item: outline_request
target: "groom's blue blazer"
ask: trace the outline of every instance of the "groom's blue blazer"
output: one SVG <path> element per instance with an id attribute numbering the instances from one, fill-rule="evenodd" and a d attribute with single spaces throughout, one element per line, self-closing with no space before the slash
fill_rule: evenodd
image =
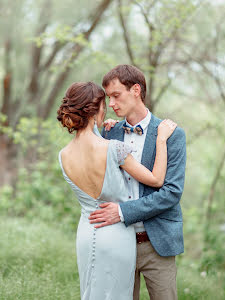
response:
<path id="1" fill-rule="evenodd" d="M 183 191 L 185 174 L 186 154 L 186 141 L 183 129 L 177 127 L 167 142 L 168 160 L 166 177 L 163 185 L 160 189 L 147 186 L 143 184 L 139 183 L 139 199 L 134 201 L 128 201 L 120 204 L 121 209 L 123 214 L 126 227 L 140 221 L 144 221 L 144 226 L 153 247 L 160 256 L 174 256 L 184 252 L 183 237 L 183 230 L 182 213 L 180 205 L 180 201 Z M 159 119 L 152 114 L 148 128 L 143 151 L 141 163 L 152 171 L 155 159 L 156 151 L 156 146 L 157 130 L 158 126 L 162 120 Z M 102 130 L 102 136 L 107 139 L 116 139 L 124 142 L 124 132 L 123 127 L 124 121 L 122 121 L 109 131 Z"/>

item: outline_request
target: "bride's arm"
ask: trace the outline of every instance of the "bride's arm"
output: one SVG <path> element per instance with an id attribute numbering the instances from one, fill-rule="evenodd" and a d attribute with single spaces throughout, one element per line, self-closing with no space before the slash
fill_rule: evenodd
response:
<path id="1" fill-rule="evenodd" d="M 163 185 L 166 173 L 167 167 L 167 143 L 166 145 L 167 140 L 176 128 L 177 124 L 169 120 L 165 120 L 160 123 L 158 130 L 158 134 L 156 142 L 156 154 L 154 166 L 152 172 L 144 166 L 136 161 L 130 153 L 125 160 L 123 165 L 120 166 L 134 178 L 138 181 L 144 184 L 154 187 L 160 187 Z"/>

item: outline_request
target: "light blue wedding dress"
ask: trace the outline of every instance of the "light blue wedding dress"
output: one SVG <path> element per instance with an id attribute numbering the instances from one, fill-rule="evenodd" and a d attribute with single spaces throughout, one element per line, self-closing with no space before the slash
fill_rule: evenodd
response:
<path id="1" fill-rule="evenodd" d="M 65 180 L 69 183 L 81 205 L 81 215 L 77 231 L 76 247 L 78 268 L 79 272 L 81 300 L 133 300 L 133 294 L 134 278 L 136 262 L 136 240 L 135 231 L 133 226 L 125 227 L 124 223 L 119 223 L 101 228 L 95 229 L 93 224 L 90 224 L 88 218 L 91 212 L 99 208 L 99 204 L 106 202 L 123 202 L 128 200 L 128 192 L 124 175 L 120 167 L 126 157 L 132 150 L 130 147 L 119 141 L 110 139 L 107 152 L 107 161 L 104 181 L 101 193 L 99 197 L 95 199 L 84 192 L 69 179 L 63 168 L 61 157 L 61 150 L 59 154 L 59 160 Z M 96 125 L 94 129 L 95 134 L 100 135 Z"/>

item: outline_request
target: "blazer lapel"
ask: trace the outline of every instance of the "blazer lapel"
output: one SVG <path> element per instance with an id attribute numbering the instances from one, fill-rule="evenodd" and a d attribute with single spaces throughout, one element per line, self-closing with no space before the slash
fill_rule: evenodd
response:
<path id="1" fill-rule="evenodd" d="M 124 121 L 117 123 L 116 125 L 113 129 L 109 131 L 105 131 L 105 133 L 104 137 L 107 139 L 115 139 L 123 142 L 124 140 L 124 131 L 122 127 L 123 127 L 124 123 Z"/>
<path id="2" fill-rule="evenodd" d="M 123 121 L 119 123 L 115 131 L 115 133 L 112 138 L 114 138 L 118 140 L 123 142 L 124 140 L 124 131 L 123 129 L 124 121 Z"/>
<path id="3" fill-rule="evenodd" d="M 156 119 L 153 114 L 151 114 L 151 118 L 148 128 L 146 136 L 143 150 L 142 154 L 142 158 L 141 163 L 146 167 L 151 170 L 152 170 L 153 166 L 152 167 L 153 157 L 154 159 L 153 155 L 155 151 L 156 147 L 157 130 L 158 124 L 158 123 Z M 139 192 L 140 198 L 143 194 L 144 186 L 143 184 L 139 184 Z"/>

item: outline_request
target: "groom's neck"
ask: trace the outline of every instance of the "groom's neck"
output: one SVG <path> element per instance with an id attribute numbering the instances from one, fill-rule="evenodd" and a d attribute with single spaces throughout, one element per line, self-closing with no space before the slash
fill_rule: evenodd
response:
<path id="1" fill-rule="evenodd" d="M 133 126 L 141 121 L 146 117 L 148 112 L 147 111 L 146 107 L 144 105 L 140 107 L 138 107 L 132 112 L 128 115 L 126 116 L 126 120 L 129 124 Z"/>

